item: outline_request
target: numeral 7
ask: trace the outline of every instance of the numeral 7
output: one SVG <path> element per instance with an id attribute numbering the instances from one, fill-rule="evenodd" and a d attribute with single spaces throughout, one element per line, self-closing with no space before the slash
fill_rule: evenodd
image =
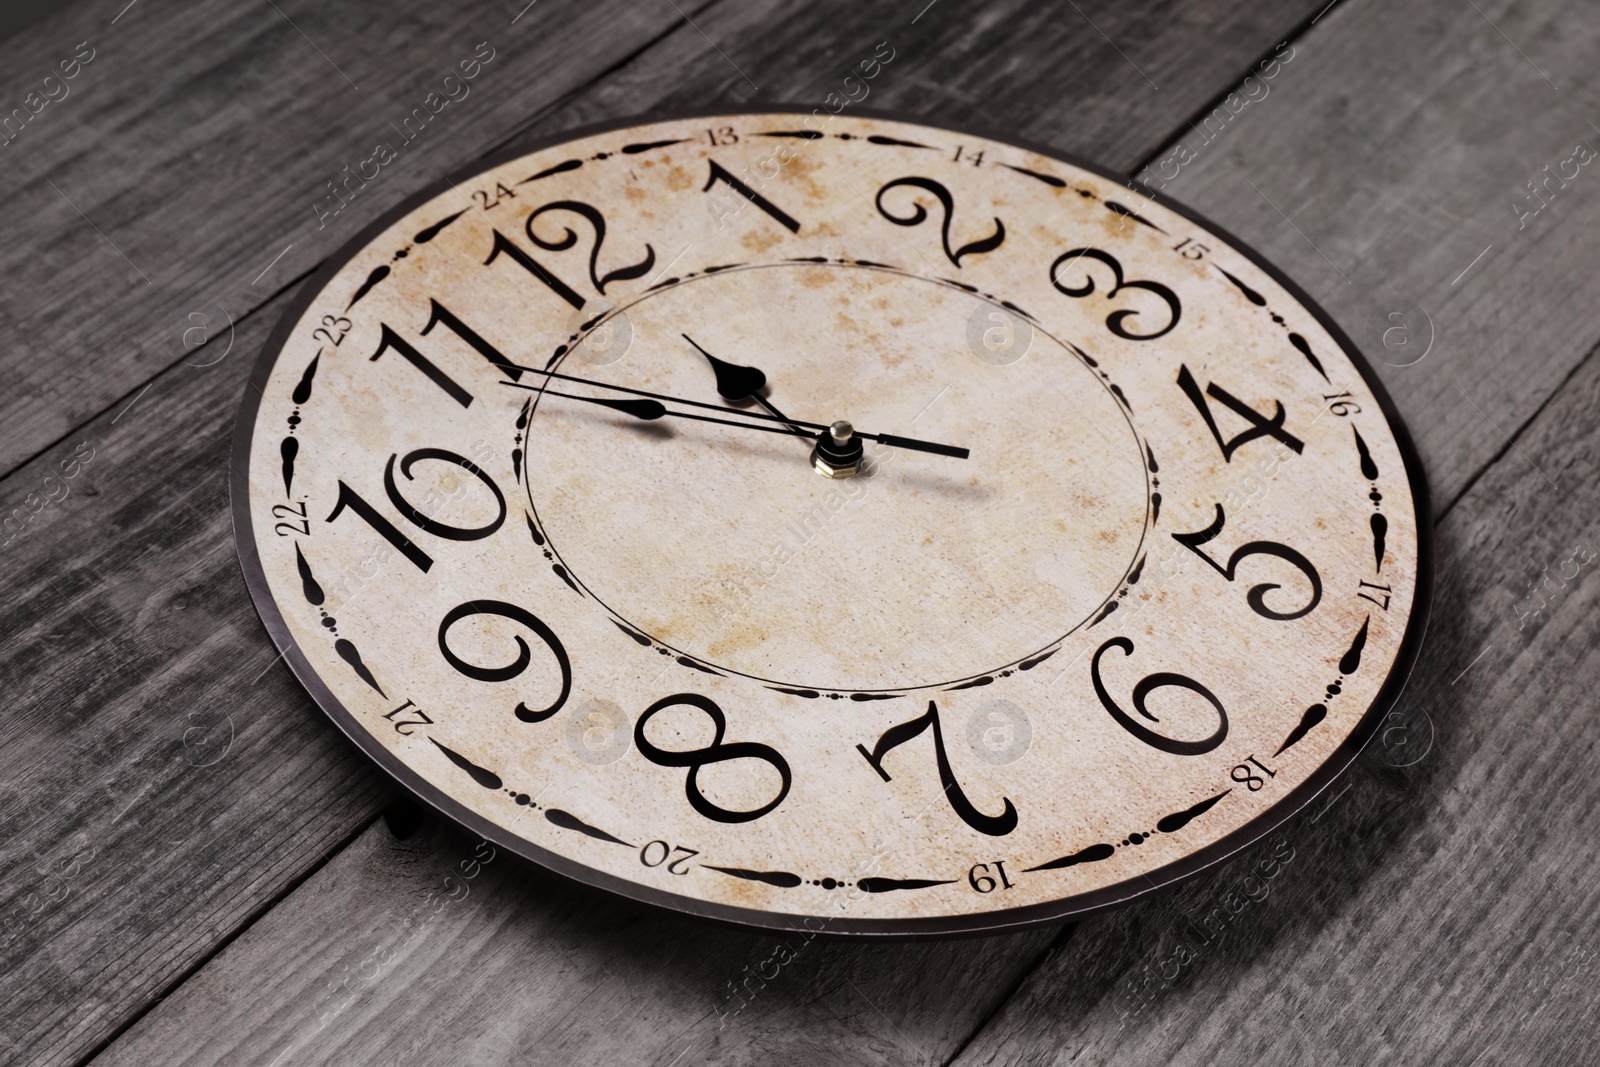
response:
<path id="1" fill-rule="evenodd" d="M 857 749 L 885 782 L 892 781 L 891 775 L 883 768 L 882 761 L 889 752 L 932 728 L 939 778 L 945 794 L 956 814 L 973 829 L 990 836 L 1003 836 L 1015 829 L 1018 819 L 1017 811 L 1009 798 L 1003 798 L 1004 806 L 1002 813 L 996 816 L 985 815 L 970 802 L 956 778 L 949 762 L 943 738 L 936 704 L 931 700 L 927 712 L 916 719 L 891 727 L 882 734 L 871 752 L 858 743 Z"/>
<path id="2" fill-rule="evenodd" d="M 1387 585 L 1381 585 L 1360 581 L 1357 596 L 1362 599 L 1366 599 L 1379 606 L 1382 610 L 1387 611 L 1392 593 L 1392 588 Z M 1378 600 L 1376 594 L 1381 594 L 1382 600 Z M 1368 590 L 1374 591 L 1370 594 Z"/>

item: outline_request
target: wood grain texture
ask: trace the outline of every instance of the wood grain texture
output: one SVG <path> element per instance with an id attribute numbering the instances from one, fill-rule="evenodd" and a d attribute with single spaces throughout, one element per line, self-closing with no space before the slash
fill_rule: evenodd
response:
<path id="1" fill-rule="evenodd" d="M 303 874 L 309 864 L 344 842 L 392 796 L 392 789 L 344 744 L 275 658 L 241 584 L 227 517 L 226 455 L 245 362 L 229 360 L 211 369 L 180 368 L 162 377 L 126 414 L 107 413 L 75 435 L 93 454 L 65 484 L 71 494 L 44 509 L 6 551 L 0 680 L 8 694 L 3 859 L 3 1058 L 8 1062 L 72 1062 Z M 18 473 L 36 490 L 74 451 L 64 445 Z M 239 330 L 238 344 L 260 346 L 269 325 L 264 315 Z"/>
<path id="2" fill-rule="evenodd" d="M 1592 411 L 1600 401 L 1600 360 L 1590 354 L 1570 383 L 1471 490 L 1440 527 L 1436 624 L 1399 715 L 1365 756 L 1347 791 L 1335 788 L 1280 834 L 1291 854 L 1258 904 L 1248 901 L 1246 875 L 1267 849 L 1243 858 L 1214 877 L 1109 918 L 1082 923 L 956 1062 L 960 1064 L 1206 1064 L 1223 1062 L 1416 1064 L 1511 1063 L 1585 1064 L 1593 1061 L 1596 973 L 1600 971 L 1600 860 L 1591 846 L 1600 793 L 1594 769 L 1600 726 L 1592 712 L 1596 663 L 1600 469 Z M 1223 936 L 1204 945 L 1188 924 L 1242 902 Z M 1547 608 L 1532 617 L 1528 582 L 1543 582 L 1548 568 Z M 1530 467 L 1530 460 L 1555 481 L 1555 489 Z M 1180 945 L 1197 958 L 1180 966 Z"/>
<path id="3" fill-rule="evenodd" d="M 438 822 L 400 842 L 382 822 L 369 830 L 99 1057 L 98 1064 L 271 1062 L 276 1055 L 293 1064 L 728 1063 L 922 1063 L 943 1063 L 1009 989 L 998 978 L 1034 961 L 1054 931 L 958 942 L 865 946 L 728 929 L 585 892 Z"/>
<path id="4" fill-rule="evenodd" d="M 0 302 L 0 392 L 0 471 L 7 471 L 189 354 L 205 331 L 215 336 L 329 254 L 384 208 L 502 140 L 536 114 L 682 21 L 670 6 L 609 1 L 540 8 L 514 24 L 501 3 L 387 5 L 381 11 L 358 5 L 267 4 L 239 6 L 196 0 L 180 5 L 138 5 L 112 23 L 89 5 L 75 6 L 1 44 L 0 98 L 9 109 L 85 40 L 95 52 L 58 103 L 49 104 L 0 150 L 0 182 L 8 239 L 0 249 L 0 269 L 9 280 Z M 494 51 L 459 100 L 445 102 L 408 143 L 397 126 L 443 87 L 443 79 L 482 42 Z M 314 206 L 382 141 L 398 146 L 398 156 L 363 187 L 357 175 L 349 206 L 323 225 Z"/>
<path id="5" fill-rule="evenodd" d="M 1590 236 L 1600 221 L 1600 169 L 1586 164 L 1564 188 L 1558 172 L 1580 141 L 1600 151 L 1595 91 L 1584 80 L 1600 45 L 1600 28 L 1590 6 L 1574 0 L 1471 6 L 1440 0 L 1400 5 L 1351 0 L 1332 9 L 1302 36 L 1266 94 L 1224 123 L 1199 124 L 1139 171 L 1159 187 L 1163 159 L 1178 176 L 1159 189 L 1222 222 L 1306 288 L 1366 351 L 1409 422 L 1440 505 L 1453 499 L 1556 390 L 1600 335 L 1600 288 Z M 1516 204 L 1538 205 L 1524 183 L 1552 176 L 1548 206 L 1523 221 Z M 1402 323 L 1391 311 L 1410 319 L 1411 347 L 1388 330 Z M 1431 318 L 1433 346 L 1419 363 L 1424 336 Z M 1195 154 L 1192 162 L 1175 168 L 1183 144 Z"/>
<path id="6" fill-rule="evenodd" d="M 659 106 L 707 106 L 755 95 L 720 53 L 753 75 L 771 99 L 821 98 L 856 52 L 910 22 L 897 6 L 692 8 L 697 31 L 683 26 L 540 124 L 525 125 L 530 112 L 595 75 L 658 24 L 631 9 L 546 7 L 522 49 L 503 48 L 449 127 L 313 239 L 309 201 L 365 135 L 429 89 L 433 59 L 491 35 L 463 30 L 470 16 L 388 7 L 375 30 L 369 13 L 284 9 L 312 39 L 352 18 L 371 36 L 372 68 L 334 58 L 379 103 L 338 99 L 350 89 L 297 34 L 246 11 L 188 8 L 107 42 L 64 101 L 3 152 L 29 148 L 6 166 L 15 219 L 3 313 L 8 462 L 39 452 L 0 484 L 0 499 L 30 508 L 82 440 L 95 452 L 59 503 L 44 503 L 5 550 L 0 666 L 10 700 L 3 865 L 0 1059 L 22 1063 L 74 1063 L 105 1042 L 364 827 L 394 794 L 341 739 L 274 659 L 239 579 L 226 518 L 226 443 L 246 373 L 285 297 L 264 302 L 275 280 L 301 273 L 383 207 L 495 142 Z M 1226 15 L 1163 21 L 1159 4 L 1085 8 L 1134 60 L 1160 60 L 1162 93 L 1129 88 L 1138 77 L 1088 24 L 1030 14 L 1021 3 L 918 21 L 928 51 L 902 68 L 924 73 L 871 102 L 945 114 L 959 91 L 978 120 L 1005 127 L 1027 114 L 1030 133 L 1124 166 L 1277 41 L 1315 5 L 1235 4 Z M 947 985 L 942 997 L 857 981 L 877 1008 L 848 1010 L 881 1041 L 856 1051 L 867 1061 L 919 1062 L 893 1035 L 897 1026 L 946 1054 L 960 1044 L 956 1026 L 1029 967 L 1031 938 L 1008 950 L 829 948 L 845 974 L 889 975 L 900 962 L 936 975 L 978 959 L 993 967 Z M 0 47 L 5 71 L 26 71 L 82 37 L 76 7 Z M 674 926 L 672 954 L 716 953 L 717 968 L 693 995 L 699 1005 L 749 962 L 750 941 L 713 943 L 703 926 Z M 727 1042 L 729 1061 L 752 1057 L 806 1016 L 804 986 L 750 1009 L 768 1021 Z M 35 197 L 49 175 L 134 262 L 160 264 L 150 287 L 66 207 Z M 212 343 L 185 353 L 181 335 L 191 307 L 211 315 Z M 613 994 L 638 1009 L 657 989 L 646 966 Z M 200 298 L 222 304 L 239 325 L 228 356 L 213 312 Z M 248 280 L 292 240 L 292 249 L 252 290 Z M 360 929 L 346 912 L 325 936 L 344 939 Z M 448 1043 L 414 1061 L 456 1062 Z M 618 1024 L 572 1017 L 577 1032 Z M 104 73 L 107 88 L 93 105 L 91 77 Z M 118 83 L 118 63 L 143 73 Z M 171 1050 L 194 1038 L 165 1032 Z M 455 981 L 443 967 L 425 981 Z"/>
<path id="7" fill-rule="evenodd" d="M 1409 301 L 1431 309 L 1439 340 L 1423 363 L 1380 369 L 1419 441 L 1441 513 L 1434 626 L 1400 712 L 1349 781 L 1281 834 L 1294 857 L 1254 903 L 1244 878 L 1271 850 L 1263 847 L 1210 878 L 1116 916 L 1081 924 L 956 1062 L 960 1064 L 1319 1062 L 1423 1064 L 1593 1061 L 1597 901 L 1591 827 L 1600 799 L 1595 777 L 1593 580 L 1575 545 L 1595 546 L 1597 340 L 1590 229 L 1600 201 L 1575 178 L 1519 230 L 1517 187 L 1588 141 L 1580 63 L 1600 42 L 1578 5 L 1458 12 L 1447 3 L 1394 7 L 1344 4 L 1296 44 L 1298 54 L 1265 101 L 1246 109 L 1166 190 L 1232 223 L 1351 325 Z M 1224 938 L 1203 941 L 1189 924 L 1238 907 Z M 1356 340 L 1381 355 L 1380 329 Z M 1545 581 L 1546 610 L 1532 591 Z"/>

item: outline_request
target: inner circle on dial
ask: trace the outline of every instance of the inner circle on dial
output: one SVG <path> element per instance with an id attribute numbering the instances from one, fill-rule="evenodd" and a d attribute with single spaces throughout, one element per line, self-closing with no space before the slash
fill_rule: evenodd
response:
<path id="1" fill-rule="evenodd" d="M 551 548 L 572 579 L 619 620 L 665 646 L 716 669 L 802 690 L 875 692 L 946 684 L 1007 667 L 1038 653 L 1090 620 L 1116 592 L 1139 557 L 1149 516 L 1149 487 L 1144 445 L 1102 371 L 1038 328 L 1024 358 L 999 366 L 969 343 L 969 322 L 996 299 L 889 268 L 853 263 L 785 263 L 727 268 L 661 286 L 622 308 L 633 337 L 624 358 L 601 367 L 566 357 L 555 370 L 673 397 L 721 404 L 711 366 L 683 337 L 685 333 L 722 361 L 763 370 L 769 399 L 789 418 L 825 425 L 846 418 L 858 429 L 970 448 L 967 460 L 866 443 L 867 468 L 855 478 L 827 479 L 812 470 L 810 439 L 667 417 L 649 423 L 597 405 L 536 393 L 527 429 L 525 477 L 531 505 Z M 552 382 L 563 393 L 618 397 L 589 386 Z"/>

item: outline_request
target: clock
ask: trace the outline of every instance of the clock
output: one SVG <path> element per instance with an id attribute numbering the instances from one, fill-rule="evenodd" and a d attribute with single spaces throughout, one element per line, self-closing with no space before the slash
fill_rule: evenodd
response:
<path id="1" fill-rule="evenodd" d="M 232 500 L 238 552 L 260 616 L 295 674 L 340 729 L 409 790 L 485 839 L 579 882 L 696 915 L 771 928 L 870 936 L 996 931 L 1101 910 L 1195 873 L 1259 839 L 1328 785 L 1373 734 L 1415 659 L 1430 593 L 1429 519 L 1423 472 L 1392 404 L 1351 341 L 1295 285 L 1219 228 L 1098 168 L 1014 141 L 868 113 L 752 111 L 628 122 L 576 132 L 494 160 L 415 195 L 359 235 L 303 288 L 268 343 L 245 394 L 233 455 Z"/>

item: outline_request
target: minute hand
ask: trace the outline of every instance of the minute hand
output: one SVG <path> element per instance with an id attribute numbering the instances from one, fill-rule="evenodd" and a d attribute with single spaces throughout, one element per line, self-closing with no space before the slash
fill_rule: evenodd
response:
<path id="1" fill-rule="evenodd" d="M 542 372 L 559 379 L 611 389 L 646 398 L 632 401 L 552 392 L 545 387 L 506 382 L 500 384 L 550 396 L 597 404 L 649 422 L 667 416 L 806 438 L 815 436 L 802 429 L 790 429 L 789 424 L 825 432 L 829 428 L 820 424 L 776 418 L 752 412 L 745 412 L 649 392 L 547 372 Z M 856 436 L 890 446 L 966 459 L 971 452 L 965 448 L 891 435 L 856 431 Z M 739 421 L 668 409 L 662 401 L 713 410 L 725 415 L 737 415 L 742 419 L 761 420 L 756 422 Z"/>

